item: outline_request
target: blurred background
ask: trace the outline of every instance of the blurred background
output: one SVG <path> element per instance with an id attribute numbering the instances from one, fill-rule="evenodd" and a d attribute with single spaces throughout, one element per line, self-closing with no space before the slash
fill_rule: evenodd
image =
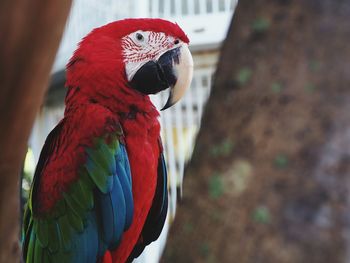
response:
<path id="1" fill-rule="evenodd" d="M 195 65 L 193 82 L 190 89 L 182 101 L 161 115 L 162 133 L 169 175 L 170 202 L 167 223 L 160 239 L 149 246 L 136 262 L 180 262 L 295 263 L 350 262 L 350 50 L 349 46 L 350 32 L 350 0 L 252 0 L 246 1 L 226 0 L 93 0 L 74 0 L 65 30 L 52 70 L 50 84 L 30 137 L 22 184 L 23 202 L 26 198 L 38 156 L 47 134 L 63 116 L 65 88 L 65 65 L 81 38 L 93 28 L 125 17 L 161 17 L 178 23 L 189 36 Z M 164 105 L 165 94 L 151 98 L 156 105 Z"/>

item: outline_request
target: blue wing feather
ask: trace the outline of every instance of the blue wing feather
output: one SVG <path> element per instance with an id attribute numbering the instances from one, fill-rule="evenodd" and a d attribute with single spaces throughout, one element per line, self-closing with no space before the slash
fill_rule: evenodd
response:
<path id="1" fill-rule="evenodd" d="M 115 247 L 118 243 L 123 232 L 125 223 L 126 211 L 126 203 L 125 201 L 122 187 L 117 177 L 118 176 L 113 176 L 114 183 L 114 187 L 108 194 L 97 193 L 98 204 L 100 207 L 100 214 L 102 222 L 101 227 L 103 235 L 103 239 L 105 243 L 107 248 Z"/>
<path id="2" fill-rule="evenodd" d="M 117 159 L 116 166 L 116 173 L 121 184 L 124 195 L 124 198 L 127 205 L 126 206 L 126 219 L 124 229 L 125 230 L 129 228 L 132 222 L 134 208 L 132 192 L 132 182 L 129 163 L 127 154 L 124 145 L 121 145 L 119 152 L 119 156 L 123 157 L 119 159 L 117 155 L 116 158 Z"/>
<path id="3" fill-rule="evenodd" d="M 98 228 L 96 214 L 94 211 L 90 211 L 86 217 L 86 227 L 82 233 L 78 233 L 73 237 L 74 241 L 73 240 L 74 246 L 72 250 L 75 252 L 71 254 L 70 262 L 83 263 L 96 263 L 98 257 L 99 247 L 99 236 L 97 230 Z"/>
<path id="4" fill-rule="evenodd" d="M 132 186 L 132 182 L 131 171 L 128 156 L 126 149 L 124 146 L 120 148 L 122 152 L 121 156 L 123 157 L 123 161 L 120 164 L 125 170 L 126 175 L 128 175 L 127 177 L 130 187 Z"/>

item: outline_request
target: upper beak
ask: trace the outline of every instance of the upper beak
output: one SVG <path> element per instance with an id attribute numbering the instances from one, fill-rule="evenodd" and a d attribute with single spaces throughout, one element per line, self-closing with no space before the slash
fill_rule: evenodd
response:
<path id="1" fill-rule="evenodd" d="M 167 102 L 161 110 L 162 111 L 172 106 L 182 98 L 186 91 L 190 86 L 192 80 L 193 74 L 193 60 L 187 44 L 183 44 L 180 48 L 179 53 L 179 59 L 173 61 L 173 69 L 177 77 L 175 85 L 170 87 L 170 93 Z"/>

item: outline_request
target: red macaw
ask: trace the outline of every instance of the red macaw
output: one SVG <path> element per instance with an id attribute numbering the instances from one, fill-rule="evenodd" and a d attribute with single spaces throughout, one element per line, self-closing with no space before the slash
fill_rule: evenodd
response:
<path id="1" fill-rule="evenodd" d="M 193 62 L 188 47 L 189 40 L 178 25 L 161 19 L 124 19 L 95 29 L 82 40 L 67 66 L 67 76 L 66 85 L 68 89 L 65 101 L 66 106 L 64 117 L 48 136 L 42 150 L 33 181 L 30 197 L 24 218 L 24 233 L 23 254 L 25 262 L 94 263 L 123 262 L 130 261 L 139 255 L 147 245 L 158 238 L 164 225 L 168 207 L 167 176 L 160 137 L 159 113 L 151 102 L 148 95 L 170 88 L 170 96 L 163 109 L 168 108 L 178 101 L 189 86 L 192 78 Z"/>

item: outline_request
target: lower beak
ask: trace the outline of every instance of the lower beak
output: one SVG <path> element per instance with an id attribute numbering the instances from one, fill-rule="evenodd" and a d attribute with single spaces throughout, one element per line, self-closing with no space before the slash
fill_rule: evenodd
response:
<path id="1" fill-rule="evenodd" d="M 190 86 L 192 80 L 193 74 L 193 60 L 190 52 L 186 44 L 180 47 L 180 54 L 178 63 L 174 63 L 173 69 L 176 73 L 177 77 L 177 81 L 176 81 L 174 86 L 170 87 L 170 93 L 167 102 L 161 110 L 162 111 L 172 106 L 182 98 L 186 91 Z"/>

